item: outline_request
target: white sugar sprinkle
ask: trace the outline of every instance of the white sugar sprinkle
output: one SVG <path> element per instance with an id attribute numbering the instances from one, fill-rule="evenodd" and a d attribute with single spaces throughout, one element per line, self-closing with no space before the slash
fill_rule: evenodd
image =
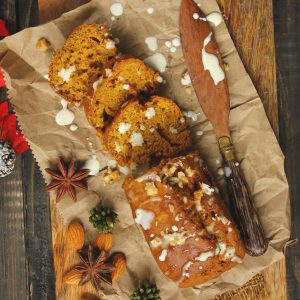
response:
<path id="1" fill-rule="evenodd" d="M 147 7 L 147 13 L 149 14 L 153 14 L 154 12 L 154 8 L 153 7 L 149 7 L 148 9 Z"/>

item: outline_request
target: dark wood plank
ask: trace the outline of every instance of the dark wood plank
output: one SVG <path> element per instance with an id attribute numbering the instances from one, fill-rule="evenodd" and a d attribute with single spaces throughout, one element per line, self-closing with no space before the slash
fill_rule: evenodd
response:
<path id="1" fill-rule="evenodd" d="M 300 24 L 300 2 L 297 0 L 274 0 L 275 39 L 278 70 L 277 76 L 278 80 L 280 140 L 281 145 L 286 157 L 285 166 L 290 188 L 292 223 L 292 238 L 300 238 L 300 223 L 299 219 L 300 209 L 300 204 L 299 200 L 300 188 L 299 182 L 300 174 L 300 117 L 299 119 L 300 111 L 299 99 L 300 91 L 300 34 L 299 30 Z M 300 299 L 300 244 L 299 243 L 287 249 L 286 264 L 287 262 L 287 284 L 289 299 Z"/>
<path id="2" fill-rule="evenodd" d="M 54 275 L 53 267 L 49 199 L 48 195 L 44 191 L 44 182 L 39 170 L 32 155 L 31 150 L 19 156 L 18 158 L 14 173 L 0 180 L 0 230 L 4 233 L 0 248 L 1 257 L 0 266 L 0 272 L 2 280 L 0 282 L 0 299 L 10 299 L 14 300 L 33 299 L 41 300 L 44 299 L 55 299 Z M 2 0 L 0 7 L 0 18 L 7 20 L 7 25 L 10 32 L 13 33 L 27 27 L 38 24 L 38 4 L 36 0 Z M 5 89 L 1 89 L 0 93 L 2 101 L 6 98 Z"/>

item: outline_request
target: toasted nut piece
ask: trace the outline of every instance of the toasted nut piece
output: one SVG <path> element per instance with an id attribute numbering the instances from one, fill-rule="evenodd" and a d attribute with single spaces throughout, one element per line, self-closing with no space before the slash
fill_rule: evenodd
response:
<path id="1" fill-rule="evenodd" d="M 112 247 L 113 241 L 113 237 L 112 233 L 103 233 L 98 235 L 95 241 L 95 246 L 100 250 L 105 250 L 103 251 L 108 252 Z"/>
<path id="2" fill-rule="evenodd" d="M 67 232 L 67 242 L 70 247 L 75 250 L 81 250 L 84 244 L 84 229 L 82 225 L 78 222 L 71 222 L 68 227 Z"/>
<path id="3" fill-rule="evenodd" d="M 66 284 L 73 285 L 78 285 L 80 283 L 82 276 L 82 272 L 76 268 L 69 271 L 69 272 L 64 275 L 63 280 Z"/>
<path id="4" fill-rule="evenodd" d="M 124 272 L 126 268 L 126 257 L 123 253 L 119 252 L 116 252 L 112 254 L 112 260 L 111 258 L 112 263 L 115 267 L 115 269 L 112 273 L 112 281 L 115 281 L 119 279 Z"/>

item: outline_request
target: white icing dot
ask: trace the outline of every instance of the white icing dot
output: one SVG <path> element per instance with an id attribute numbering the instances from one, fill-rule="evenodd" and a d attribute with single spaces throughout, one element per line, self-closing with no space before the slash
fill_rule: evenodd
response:
<path id="1" fill-rule="evenodd" d="M 71 123 L 73 122 L 75 117 L 74 113 L 67 108 L 67 101 L 63 99 L 61 101 L 62 109 L 56 113 L 55 120 L 57 124 L 61 126 L 73 124 Z"/>
<path id="2" fill-rule="evenodd" d="M 112 21 L 115 21 L 116 19 L 115 15 L 114 17 L 113 15 L 111 18 Z"/>
<path id="3" fill-rule="evenodd" d="M 123 13 L 123 5 L 120 3 L 115 3 L 111 5 L 110 10 L 113 16 L 118 17 L 122 15 Z"/>
<path id="4" fill-rule="evenodd" d="M 163 82 L 163 78 L 160 76 L 158 76 L 156 80 L 158 81 L 156 82 L 162 83 Z"/>
<path id="5" fill-rule="evenodd" d="M 115 47 L 115 41 L 113 40 L 108 40 L 106 43 L 106 49 L 114 49 Z"/>
<path id="6" fill-rule="evenodd" d="M 79 127 L 75 124 L 73 124 L 68 128 L 72 131 L 76 131 L 78 128 Z"/>
<path id="7" fill-rule="evenodd" d="M 160 262 L 161 261 L 165 261 L 167 256 L 167 249 L 163 249 L 159 257 Z"/>
<path id="8" fill-rule="evenodd" d="M 156 37 L 150 36 L 151 37 L 147 37 L 145 40 L 145 42 L 150 50 L 152 51 L 156 51 L 158 47 L 157 41 Z"/>
<path id="9" fill-rule="evenodd" d="M 142 146 L 144 142 L 144 140 L 142 134 L 138 132 L 133 131 L 130 137 L 130 140 L 129 141 L 133 147 L 140 146 Z"/>
<path id="10" fill-rule="evenodd" d="M 227 177 L 230 177 L 232 173 L 232 172 L 231 168 L 230 168 L 226 166 L 224 169 L 225 173 L 226 178 Z"/>
<path id="11" fill-rule="evenodd" d="M 170 127 L 169 130 L 172 134 L 177 134 L 178 132 L 178 130 L 176 128 L 172 127 Z"/>
<path id="12" fill-rule="evenodd" d="M 224 169 L 223 168 L 219 168 L 218 171 L 217 171 L 220 176 L 223 176 L 224 174 Z"/>
<path id="13" fill-rule="evenodd" d="M 203 135 L 203 131 L 200 130 L 196 132 L 197 137 L 198 136 L 202 136 Z"/>
<path id="14" fill-rule="evenodd" d="M 166 47 L 171 48 L 172 46 L 172 45 L 171 41 L 166 41 L 165 44 Z"/>
<path id="15" fill-rule="evenodd" d="M 200 15 L 198 13 L 194 13 L 193 16 L 194 19 L 199 19 Z"/>
<path id="16" fill-rule="evenodd" d="M 83 167 L 83 169 L 89 169 L 90 171 L 89 175 L 93 176 L 98 174 L 98 173 L 100 169 L 100 164 L 95 155 L 93 155 L 90 159 L 86 161 Z"/>
<path id="17" fill-rule="evenodd" d="M 144 230 L 148 230 L 151 228 L 151 224 L 155 216 L 153 212 L 152 211 L 148 211 L 143 209 L 136 209 L 135 212 L 136 215 L 135 222 L 143 227 Z"/>
<path id="18" fill-rule="evenodd" d="M 170 50 L 172 53 L 175 53 L 177 49 L 175 48 L 177 47 L 171 47 Z"/>
<path id="19" fill-rule="evenodd" d="M 235 166 L 239 166 L 239 162 L 235 162 Z"/>
<path id="20" fill-rule="evenodd" d="M 149 14 L 153 14 L 154 12 L 154 8 L 153 7 L 149 7 L 148 9 L 147 7 L 147 13 Z"/>
<path id="21" fill-rule="evenodd" d="M 121 134 L 125 134 L 131 127 L 131 124 L 122 122 L 119 124 L 118 130 Z"/>
<path id="22" fill-rule="evenodd" d="M 155 54 L 149 57 L 144 60 L 145 64 L 146 64 L 157 71 L 161 72 L 162 73 L 166 70 L 167 62 L 167 61 L 164 55 L 160 53 L 155 53 Z"/>
<path id="23" fill-rule="evenodd" d="M 180 44 L 180 40 L 177 36 L 176 38 L 172 39 L 172 45 L 175 47 L 179 47 L 181 43 Z"/>
<path id="24" fill-rule="evenodd" d="M 128 90 L 130 89 L 130 85 L 128 84 L 124 84 L 123 87 L 123 89 Z"/>
<path id="25" fill-rule="evenodd" d="M 72 73 L 76 71 L 76 67 L 75 66 L 71 66 L 67 69 L 63 68 L 58 72 L 58 76 L 62 78 L 64 82 L 69 82 L 70 78 L 72 74 Z"/>
<path id="26" fill-rule="evenodd" d="M 154 117 L 156 113 L 155 114 L 155 109 L 153 107 L 149 107 L 149 109 L 148 107 L 145 113 L 145 117 L 148 119 L 150 119 Z"/>

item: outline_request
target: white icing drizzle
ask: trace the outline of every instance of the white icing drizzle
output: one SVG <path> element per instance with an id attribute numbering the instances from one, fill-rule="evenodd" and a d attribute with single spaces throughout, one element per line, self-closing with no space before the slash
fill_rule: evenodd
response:
<path id="1" fill-rule="evenodd" d="M 145 117 L 148 119 L 150 119 L 154 117 L 156 113 L 154 108 L 153 107 L 149 107 L 149 109 L 148 107 L 145 113 Z"/>
<path id="2" fill-rule="evenodd" d="M 67 69 L 63 68 L 58 72 L 58 76 L 62 78 L 64 82 L 69 82 L 70 78 L 72 74 L 72 73 L 76 71 L 76 67 L 75 66 L 71 66 Z"/>
<path id="3" fill-rule="evenodd" d="M 181 84 L 185 86 L 187 86 L 191 84 L 191 80 L 190 76 L 188 72 L 186 72 L 182 74 L 181 80 Z"/>
<path id="4" fill-rule="evenodd" d="M 144 230 L 148 230 L 151 228 L 151 224 L 155 216 L 153 212 L 152 211 L 148 211 L 143 209 L 136 209 L 135 212 L 136 215 L 135 222 L 143 227 Z"/>
<path id="5" fill-rule="evenodd" d="M 217 245 L 217 247 L 215 251 L 216 255 L 223 255 L 225 252 L 227 248 L 226 244 L 223 242 L 219 242 L 218 240 Z"/>
<path id="6" fill-rule="evenodd" d="M 133 131 L 130 137 L 129 141 L 133 147 L 139 146 L 143 145 L 144 141 L 142 134 L 138 132 Z"/>
<path id="7" fill-rule="evenodd" d="M 93 176 L 98 174 L 98 173 L 100 169 L 100 164 L 96 156 L 97 155 L 92 155 L 92 157 L 84 163 L 83 169 L 89 169 L 90 171 L 89 175 Z"/>
<path id="8" fill-rule="evenodd" d="M 161 238 L 157 237 L 156 237 L 150 241 L 150 244 L 151 248 L 155 249 L 162 246 L 162 242 L 163 243 Z"/>
<path id="9" fill-rule="evenodd" d="M 72 124 L 72 123 L 74 120 L 75 116 L 73 112 L 68 109 L 67 104 L 68 104 L 66 100 L 62 99 L 61 100 L 62 109 L 56 113 L 55 120 L 57 124 L 61 126 L 68 125 Z"/>
<path id="10" fill-rule="evenodd" d="M 189 270 L 193 264 L 193 263 L 194 262 L 190 261 L 188 262 L 183 266 L 182 275 L 184 277 L 190 277 Z"/>
<path id="11" fill-rule="evenodd" d="M 222 15 L 218 12 L 214 12 L 210 13 L 210 14 L 206 16 L 207 21 L 211 23 L 216 27 L 223 21 Z"/>
<path id="12" fill-rule="evenodd" d="M 155 54 L 149 57 L 144 60 L 145 64 L 146 64 L 157 71 L 161 72 L 162 73 L 166 70 L 167 62 L 167 61 L 164 55 L 160 53 L 155 53 Z"/>
<path id="13" fill-rule="evenodd" d="M 123 174 L 126 175 L 128 175 L 130 172 L 129 168 L 125 166 L 124 167 L 122 166 L 118 166 L 119 171 Z"/>
<path id="14" fill-rule="evenodd" d="M 194 258 L 199 261 L 203 261 L 202 262 L 207 260 L 209 258 L 214 256 L 215 255 L 213 251 L 209 251 L 201 253 L 198 257 Z"/>
<path id="15" fill-rule="evenodd" d="M 183 111 L 183 115 L 188 118 L 191 118 L 193 122 L 197 121 L 198 116 L 197 113 L 196 113 L 192 111 Z"/>
<path id="16" fill-rule="evenodd" d="M 159 260 L 163 262 L 164 261 L 166 260 L 167 254 L 167 252 L 168 254 L 167 249 L 163 249 L 159 257 Z"/>
<path id="17" fill-rule="evenodd" d="M 116 160 L 110 160 L 107 162 L 107 166 L 112 169 L 113 169 L 117 168 L 117 164 Z"/>
<path id="18" fill-rule="evenodd" d="M 208 185 L 204 183 L 200 183 L 200 186 L 202 190 L 203 190 L 205 194 L 210 195 L 212 195 L 214 192 L 214 188 L 213 188 Z"/>
<path id="19" fill-rule="evenodd" d="M 157 38 L 152 36 L 150 36 L 146 38 L 145 41 L 146 44 L 151 51 L 156 51 L 158 49 Z"/>
<path id="20" fill-rule="evenodd" d="M 78 128 L 79 127 L 75 124 L 71 124 L 69 128 L 71 131 L 76 131 Z"/>
<path id="21" fill-rule="evenodd" d="M 149 174 L 145 174 L 141 176 L 136 179 L 137 182 L 142 182 L 148 180 L 161 182 L 161 178 L 156 174 L 151 173 Z"/>
<path id="22" fill-rule="evenodd" d="M 218 57 L 216 55 L 209 53 L 206 52 L 205 47 L 209 44 L 210 40 L 211 42 L 212 32 L 205 38 L 204 43 L 204 45 L 202 51 L 202 61 L 204 68 L 204 70 L 208 70 L 213 80 L 215 85 L 216 85 L 220 82 L 225 79 L 225 74 L 219 63 Z"/>
<path id="23" fill-rule="evenodd" d="M 231 260 L 231 261 L 239 263 L 242 263 L 242 259 L 239 257 L 235 255 L 234 255 Z"/>
<path id="24" fill-rule="evenodd" d="M 120 3 L 115 3 L 111 5 L 110 10 L 113 16 L 118 17 L 122 15 L 123 13 L 123 5 Z"/>
<path id="25" fill-rule="evenodd" d="M 234 257 L 235 252 L 235 248 L 231 247 L 227 247 L 226 252 L 225 250 L 224 258 L 226 259 L 230 259 Z"/>
<path id="26" fill-rule="evenodd" d="M 120 134 L 124 134 L 131 128 L 131 124 L 122 122 L 119 124 L 118 130 Z"/>
<path id="27" fill-rule="evenodd" d="M 99 83 L 101 83 L 102 79 L 102 77 L 101 77 L 93 83 L 93 87 L 94 93 L 96 91 Z"/>

